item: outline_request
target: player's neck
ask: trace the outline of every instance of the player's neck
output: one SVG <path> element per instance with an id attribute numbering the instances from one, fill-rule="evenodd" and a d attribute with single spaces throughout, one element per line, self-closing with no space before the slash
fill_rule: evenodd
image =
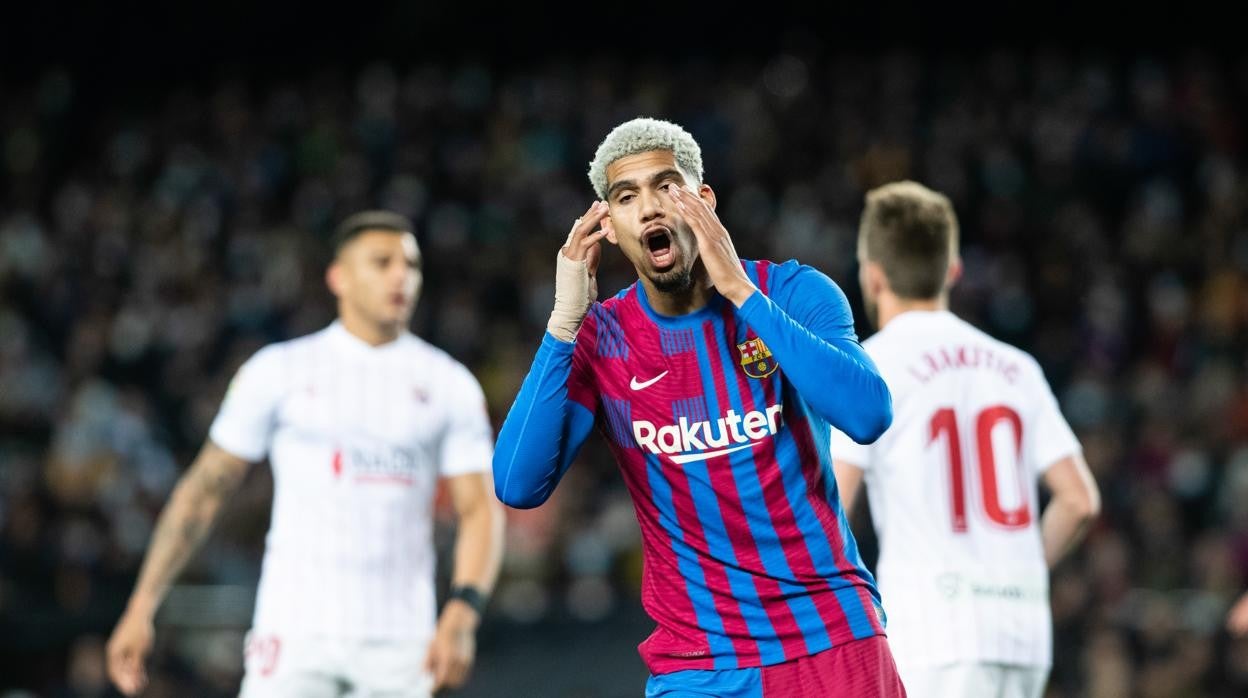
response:
<path id="1" fill-rule="evenodd" d="M 684 291 L 668 292 L 658 290 L 649 279 L 642 277 L 641 282 L 645 288 L 647 300 L 652 310 L 662 316 L 677 317 L 689 314 L 702 309 L 709 303 L 715 291 L 708 278 L 698 278 L 696 275 L 690 288 Z"/>
<path id="2" fill-rule="evenodd" d="M 349 333 L 364 342 L 374 347 L 389 343 L 397 339 L 402 331 L 402 326 L 395 324 L 370 322 L 350 312 L 340 313 L 339 320 L 344 329 Z"/>
<path id="3" fill-rule="evenodd" d="M 904 313 L 912 311 L 925 311 L 930 312 L 948 310 L 948 300 L 946 294 L 930 299 L 908 299 L 900 298 L 890 293 L 882 293 L 879 298 L 878 310 L 879 314 L 879 327 L 883 328 L 894 318 Z"/>

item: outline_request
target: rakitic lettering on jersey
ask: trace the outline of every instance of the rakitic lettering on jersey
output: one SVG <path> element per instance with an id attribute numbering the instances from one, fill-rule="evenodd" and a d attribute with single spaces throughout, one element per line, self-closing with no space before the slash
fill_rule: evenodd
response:
<path id="1" fill-rule="evenodd" d="M 747 376 L 758 379 L 765 378 L 773 373 L 779 367 L 766 344 L 759 338 L 752 338 L 737 345 L 740 355 L 741 365 Z"/>
<path id="2" fill-rule="evenodd" d="M 980 369 L 997 372 L 1009 383 L 1013 384 L 1017 380 L 1020 369 L 1016 363 L 986 347 L 961 345 L 954 347 L 944 347 L 934 351 L 923 353 L 918 363 L 907 366 L 910 373 L 922 383 L 926 383 L 941 373 L 949 370 L 968 369 Z"/>
<path id="3" fill-rule="evenodd" d="M 668 454 L 676 464 L 704 460 L 758 445 L 764 439 L 777 433 L 782 421 L 782 405 L 771 405 L 764 411 L 752 410 L 741 416 L 731 409 L 724 416 L 714 420 L 691 422 L 685 417 L 680 417 L 677 424 L 659 427 L 650 421 L 636 420 L 632 422 L 633 434 L 638 444 L 653 454 Z"/>

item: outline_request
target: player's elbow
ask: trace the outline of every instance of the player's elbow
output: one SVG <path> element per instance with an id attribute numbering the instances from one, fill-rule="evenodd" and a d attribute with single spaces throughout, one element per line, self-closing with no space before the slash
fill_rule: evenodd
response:
<path id="1" fill-rule="evenodd" d="M 499 492 L 499 500 L 504 504 L 509 507 L 517 509 L 530 509 L 538 507 L 545 502 L 546 497 L 534 496 L 521 496 L 509 495 Z"/>
<path id="2" fill-rule="evenodd" d="M 1082 523 L 1087 524 L 1096 519 L 1101 514 L 1101 499 L 1099 490 L 1094 483 L 1089 483 L 1086 487 L 1082 488 L 1076 495 L 1071 497 L 1069 506 L 1076 518 Z"/>
<path id="3" fill-rule="evenodd" d="M 857 443 L 865 445 L 873 443 L 880 438 L 891 425 L 893 418 L 891 395 L 880 379 L 880 393 L 876 399 L 865 401 L 855 406 L 856 411 L 853 417 L 842 431 Z"/>
<path id="4" fill-rule="evenodd" d="M 1088 525 L 1100 515 L 1101 509 L 1101 500 L 1099 492 L 1094 482 L 1084 487 L 1074 488 L 1055 494 L 1055 502 L 1060 501 L 1062 511 L 1072 522 L 1081 527 Z"/>
<path id="5" fill-rule="evenodd" d="M 507 506 L 518 509 L 532 509 L 541 505 L 549 498 L 550 490 L 539 488 L 528 489 L 516 487 L 507 487 L 496 480 L 495 485 L 495 493 L 498 500 Z"/>
<path id="6" fill-rule="evenodd" d="M 861 419 L 855 420 L 853 424 L 847 425 L 842 431 L 857 443 L 864 445 L 872 444 L 881 437 L 891 424 L 892 415 L 891 407 L 877 414 L 863 416 Z"/>
<path id="7" fill-rule="evenodd" d="M 494 487 L 497 500 L 510 507 L 520 509 L 530 509 L 542 505 L 553 492 L 562 472 L 558 467 L 558 454 L 536 451 L 519 447 L 511 447 L 500 437 L 493 464 Z"/>

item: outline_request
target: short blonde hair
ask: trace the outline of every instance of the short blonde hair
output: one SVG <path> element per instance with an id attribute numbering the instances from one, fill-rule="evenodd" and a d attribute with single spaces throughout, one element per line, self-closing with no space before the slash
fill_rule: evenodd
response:
<path id="1" fill-rule="evenodd" d="M 701 185 L 703 175 L 703 165 L 700 147 L 690 134 L 677 124 L 657 119 L 640 117 L 629 121 L 614 128 L 599 145 L 588 171 L 588 176 L 592 186 L 600 199 L 605 199 L 608 187 L 606 169 L 612 163 L 624 157 L 650 151 L 663 150 L 672 152 L 678 168 L 684 173 L 695 178 L 694 184 Z"/>
<path id="2" fill-rule="evenodd" d="M 937 297 L 945 291 L 948 269 L 958 250 L 959 227 L 954 210 L 949 198 L 914 181 L 899 181 L 870 190 L 865 197 L 865 207 L 861 217 L 858 242 L 860 255 L 865 259 L 880 264 L 894 294 L 906 299 L 929 299 Z"/>

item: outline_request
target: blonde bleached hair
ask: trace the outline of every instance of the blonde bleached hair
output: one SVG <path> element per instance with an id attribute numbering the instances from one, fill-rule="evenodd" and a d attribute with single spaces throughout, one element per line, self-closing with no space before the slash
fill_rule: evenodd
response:
<path id="1" fill-rule="evenodd" d="M 626 122 L 614 128 L 599 145 L 589 167 L 588 176 L 592 186 L 600 199 L 605 199 L 608 185 L 606 171 L 610 164 L 624 157 L 650 151 L 663 150 L 672 152 L 678 168 L 687 175 L 696 178 L 693 184 L 701 185 L 703 176 L 703 165 L 700 147 L 690 134 L 677 124 L 663 120 L 641 117 Z"/>

